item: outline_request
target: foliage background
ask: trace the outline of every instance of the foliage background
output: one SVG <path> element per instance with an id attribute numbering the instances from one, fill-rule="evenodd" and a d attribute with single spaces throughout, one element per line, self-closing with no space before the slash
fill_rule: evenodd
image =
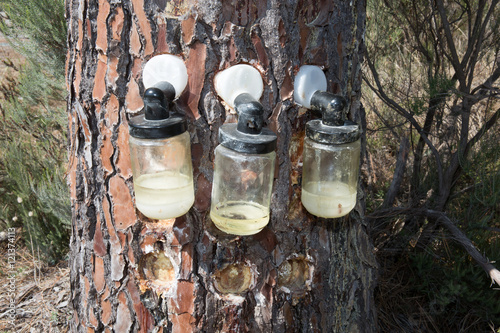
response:
<path id="1" fill-rule="evenodd" d="M 498 79 L 500 75 L 500 42 L 498 1 L 420 1 L 368 0 L 368 14 L 363 99 L 368 118 L 367 153 L 364 169 L 368 200 L 368 209 L 374 242 L 382 269 L 377 296 L 381 331 L 425 332 L 497 332 L 500 326 L 500 291 L 490 278 L 466 252 L 468 246 L 474 246 L 494 264 L 500 257 L 500 203 L 500 157 L 498 116 L 500 111 Z M 449 224 L 424 213 L 431 211 L 443 212 L 449 219 Z M 448 224 L 459 228 L 468 242 L 451 235 Z M 404 214 L 405 210 L 420 211 L 422 215 Z"/>
<path id="2" fill-rule="evenodd" d="M 53 264 L 67 255 L 71 217 L 69 194 L 65 179 L 67 118 L 65 110 L 64 74 L 66 49 L 66 27 L 63 1 L 20 1 L 0 0 L 0 9 L 3 13 L 0 23 L 0 30 L 22 58 L 3 60 L 9 74 L 2 79 L 0 90 L 0 222 L 3 229 L 10 227 L 23 227 L 24 241 L 40 258 Z"/>

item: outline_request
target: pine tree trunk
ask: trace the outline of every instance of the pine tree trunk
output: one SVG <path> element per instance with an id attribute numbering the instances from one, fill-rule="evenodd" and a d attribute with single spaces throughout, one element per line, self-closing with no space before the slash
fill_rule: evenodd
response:
<path id="1" fill-rule="evenodd" d="M 69 50 L 67 69 L 70 148 L 69 181 L 71 188 L 73 227 L 71 243 L 71 279 L 74 319 L 71 329 L 76 332 L 317 332 L 374 332 L 376 320 L 373 298 L 377 266 L 363 220 L 363 191 L 359 191 L 357 205 L 348 218 L 333 220 L 318 219 L 306 213 L 300 202 L 301 157 L 305 123 L 314 116 L 310 112 L 299 108 L 293 103 L 293 77 L 300 65 L 309 64 L 324 66 L 329 82 L 329 91 L 347 96 L 351 118 L 361 124 L 364 120 L 364 111 L 360 104 L 360 61 L 365 19 L 365 1 L 262 1 L 131 0 L 117 1 L 68 0 Z M 213 172 L 213 151 L 217 143 L 218 128 L 231 117 L 213 91 L 213 78 L 217 71 L 241 62 L 252 63 L 262 74 L 266 86 L 262 99 L 268 126 L 278 134 L 277 160 L 269 226 L 255 236 L 239 237 L 223 234 L 213 226 L 208 216 Z M 189 83 L 178 104 L 189 119 L 196 195 L 194 207 L 185 216 L 172 221 L 151 222 L 135 210 L 128 145 L 128 118 L 142 109 L 142 68 L 149 58 L 162 52 L 182 56 L 188 68 Z"/>

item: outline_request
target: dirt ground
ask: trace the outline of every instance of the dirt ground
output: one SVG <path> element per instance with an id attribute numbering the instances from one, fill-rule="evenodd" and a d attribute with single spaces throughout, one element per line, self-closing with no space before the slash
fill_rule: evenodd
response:
<path id="1" fill-rule="evenodd" d="M 14 70 L 9 66 L 7 66 L 6 62 L 8 63 L 10 59 L 15 63 L 20 63 L 20 57 L 11 47 L 9 43 L 4 36 L 0 32 L 0 84 L 8 77 L 13 74 Z"/>
<path id="2" fill-rule="evenodd" d="M 49 267 L 38 259 L 38 255 L 28 250 L 24 244 L 21 229 L 17 229 L 15 237 L 2 241 L 0 245 L 0 332 L 69 332 L 68 323 L 72 316 L 68 305 L 70 296 L 69 269 L 65 260 L 53 267 Z"/>

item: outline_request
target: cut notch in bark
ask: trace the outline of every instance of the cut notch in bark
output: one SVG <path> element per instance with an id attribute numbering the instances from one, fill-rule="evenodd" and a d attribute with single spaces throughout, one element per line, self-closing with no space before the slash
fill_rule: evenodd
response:
<path id="1" fill-rule="evenodd" d="M 139 271 L 142 278 L 147 280 L 154 285 L 162 287 L 166 287 L 171 285 L 176 282 L 175 269 L 171 261 L 165 254 L 162 250 L 158 252 L 149 253 L 143 256 L 139 264 Z"/>
<path id="2" fill-rule="evenodd" d="M 278 285 L 287 292 L 293 293 L 299 296 L 303 295 L 306 291 L 310 290 L 314 269 L 314 267 L 309 259 L 302 255 L 297 255 L 283 262 L 278 269 Z"/>
<path id="3" fill-rule="evenodd" d="M 253 268 L 248 264 L 240 262 L 226 265 L 222 270 L 217 270 L 213 276 L 214 280 L 213 280 L 215 288 L 220 294 L 241 294 L 246 292 L 253 288 L 256 275 Z"/>

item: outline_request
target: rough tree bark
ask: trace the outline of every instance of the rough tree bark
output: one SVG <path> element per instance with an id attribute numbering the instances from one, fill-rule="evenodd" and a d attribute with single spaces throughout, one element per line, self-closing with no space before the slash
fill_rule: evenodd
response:
<path id="1" fill-rule="evenodd" d="M 68 0 L 69 48 L 67 69 L 70 146 L 70 179 L 73 219 L 71 246 L 71 280 L 74 315 L 71 331 L 140 332 L 188 332 L 193 331 L 216 332 L 307 332 L 311 331 L 374 332 L 376 319 L 372 296 L 376 280 L 377 265 L 364 224 L 363 192 L 359 190 L 357 206 L 347 219 L 321 220 L 306 213 L 300 203 L 301 154 L 305 122 L 313 116 L 293 103 L 293 77 L 300 64 L 324 65 L 331 92 L 343 94 L 349 100 L 350 118 L 362 124 L 365 114 L 360 104 L 360 64 L 366 5 L 364 1 L 298 1 L 256 0 L 250 1 L 98 0 Z M 238 237 L 222 234 L 211 224 L 208 215 L 213 167 L 213 150 L 217 144 L 217 131 L 224 121 L 235 121 L 214 93 L 213 78 L 217 71 L 241 62 L 252 63 L 262 74 L 266 87 L 261 101 L 265 108 L 267 123 L 278 135 L 277 162 L 269 226 L 256 236 Z M 189 119 L 196 192 L 195 205 L 186 216 L 170 221 L 151 222 L 135 210 L 129 157 L 127 118 L 141 110 L 143 88 L 141 77 L 143 65 L 151 56 L 169 52 L 185 59 L 189 75 L 188 87 L 177 103 Z"/>

